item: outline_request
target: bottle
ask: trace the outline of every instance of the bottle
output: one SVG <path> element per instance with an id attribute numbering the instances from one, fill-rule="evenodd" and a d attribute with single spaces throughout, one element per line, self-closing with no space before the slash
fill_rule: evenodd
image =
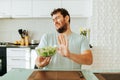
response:
<path id="1" fill-rule="evenodd" d="M 25 46 L 28 46 L 29 44 L 29 36 L 25 36 Z"/>
<path id="2" fill-rule="evenodd" d="M 25 43 L 24 38 L 21 38 L 20 45 L 23 46 L 24 46 Z"/>

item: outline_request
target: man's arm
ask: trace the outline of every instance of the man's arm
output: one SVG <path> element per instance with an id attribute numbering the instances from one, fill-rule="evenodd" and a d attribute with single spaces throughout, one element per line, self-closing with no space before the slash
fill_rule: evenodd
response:
<path id="1" fill-rule="evenodd" d="M 82 54 L 69 53 L 68 57 L 67 55 L 66 57 L 67 57 L 75 62 L 79 64 L 82 64 L 91 65 L 93 61 L 92 53 L 91 50 L 87 50 L 81 53 Z"/>
<path id="2" fill-rule="evenodd" d="M 45 57 L 37 56 L 36 61 L 35 59 L 35 63 L 36 67 L 40 68 L 45 66 L 49 64 L 51 57 Z M 39 44 L 37 48 L 36 46 L 36 50 L 38 48 L 42 48 L 47 46 L 47 34 L 44 34 L 41 39 L 40 43 Z"/>
<path id="3" fill-rule="evenodd" d="M 92 54 L 91 50 L 87 50 L 81 51 L 83 52 L 78 54 L 74 53 L 71 53 L 68 48 L 68 44 L 69 46 L 68 42 L 69 41 L 65 39 L 64 35 L 59 35 L 58 37 L 58 41 L 59 47 L 57 51 L 58 51 L 58 53 L 65 57 L 66 57 L 74 61 L 75 62 L 80 64 L 84 64 L 88 65 L 92 64 L 93 60 Z"/>

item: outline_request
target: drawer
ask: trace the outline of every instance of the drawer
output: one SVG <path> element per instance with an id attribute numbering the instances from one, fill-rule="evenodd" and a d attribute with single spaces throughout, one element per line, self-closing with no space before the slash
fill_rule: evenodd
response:
<path id="1" fill-rule="evenodd" d="M 9 58 L 7 60 L 7 65 L 18 65 L 20 66 L 23 65 L 21 66 L 25 65 L 29 65 L 30 64 L 30 60 L 22 59 Z"/>
<path id="2" fill-rule="evenodd" d="M 30 56 L 30 49 L 28 48 L 7 48 L 7 56 Z"/>
<path id="3" fill-rule="evenodd" d="M 18 56 L 7 56 L 7 60 L 28 60 L 26 61 L 30 60 L 30 57 L 22 56 L 24 57 Z"/>
<path id="4" fill-rule="evenodd" d="M 11 70 L 12 69 L 21 68 L 30 69 L 30 66 L 26 65 L 21 66 L 15 65 L 17 66 L 8 65 L 7 68 L 7 72 Z"/>
<path id="5" fill-rule="evenodd" d="M 7 56 L 26 56 L 30 57 L 30 53 L 20 52 L 7 52 Z"/>
<path id="6" fill-rule="evenodd" d="M 14 66 L 24 66 L 22 67 L 26 66 L 29 66 L 31 64 L 29 62 L 25 62 L 19 61 L 20 62 L 16 61 L 13 61 L 13 63 L 7 63 L 7 66 L 11 66 L 9 65 Z"/>

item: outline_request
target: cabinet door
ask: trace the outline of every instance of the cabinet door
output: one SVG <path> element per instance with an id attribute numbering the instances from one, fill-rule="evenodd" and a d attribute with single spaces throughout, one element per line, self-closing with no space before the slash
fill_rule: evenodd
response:
<path id="1" fill-rule="evenodd" d="M 11 17 L 11 0 L 0 0 L 0 18 L 7 18 Z"/>
<path id="2" fill-rule="evenodd" d="M 30 48 L 7 48 L 7 71 L 8 71 L 13 68 L 25 68 L 29 69 L 30 67 Z"/>
<path id="3" fill-rule="evenodd" d="M 35 65 L 35 61 L 37 57 L 37 54 L 34 48 L 33 50 L 32 48 L 31 53 L 31 69 L 34 69 Z"/>
<path id="4" fill-rule="evenodd" d="M 17 56 L 25 58 L 23 57 L 30 57 L 30 48 L 7 48 L 7 56 L 17 57 Z"/>
<path id="5" fill-rule="evenodd" d="M 33 0 L 33 17 L 50 17 L 51 11 L 56 8 L 61 7 L 61 1 L 59 0 Z"/>
<path id="6" fill-rule="evenodd" d="M 32 0 L 12 0 L 12 16 L 13 18 L 18 17 L 18 18 L 27 17 L 32 17 Z"/>
<path id="7" fill-rule="evenodd" d="M 61 3 L 63 8 L 66 8 L 69 12 L 72 18 L 73 17 L 90 17 L 92 14 L 92 0 L 60 0 L 63 2 Z"/>

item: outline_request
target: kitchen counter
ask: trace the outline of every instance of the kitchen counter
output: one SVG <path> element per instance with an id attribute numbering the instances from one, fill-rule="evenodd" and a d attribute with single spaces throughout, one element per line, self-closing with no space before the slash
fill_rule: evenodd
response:
<path id="1" fill-rule="evenodd" d="M 98 70 L 91 70 L 92 74 L 93 72 L 94 74 L 98 79 L 99 77 L 99 80 L 120 80 L 120 70 L 116 69 L 100 69 Z"/>
<path id="2" fill-rule="evenodd" d="M 3 47 L 12 48 L 28 48 L 35 49 L 36 46 L 37 48 L 37 45 L 31 45 L 27 46 L 15 45 L 7 45 Z"/>
<path id="3" fill-rule="evenodd" d="M 29 79 L 32 73 L 33 74 L 33 72 L 38 71 L 46 71 L 44 72 L 51 71 L 57 71 L 55 70 L 47 70 L 33 69 L 12 69 L 12 70 L 8 72 L 8 73 L 3 76 L 2 76 L 1 80 L 29 80 Z M 87 70 L 56 70 L 59 71 L 81 71 L 85 78 L 86 79 L 79 79 L 82 80 L 98 80 L 94 75 L 93 73 Z M 35 75 L 32 75 L 32 77 L 35 76 Z M 38 74 L 36 75 L 40 75 L 41 74 Z M 31 78 L 30 80 L 32 80 Z M 72 80 L 74 80 L 73 78 Z M 56 75 L 57 75 L 57 74 L 56 73 Z M 54 75 L 53 74 L 53 76 L 54 76 Z M 42 77 L 43 76 L 41 76 L 41 77 Z M 46 78 L 46 80 L 47 80 L 47 79 Z M 54 80 L 55 80 L 55 79 L 54 78 Z M 77 80 L 78 80 L 78 79 L 77 78 Z"/>
<path id="4" fill-rule="evenodd" d="M 117 72 L 118 73 L 119 72 L 120 74 L 120 70 L 118 69 L 90 69 L 89 71 L 93 73 L 103 73 L 108 72 L 112 73 Z"/>
<path id="5" fill-rule="evenodd" d="M 84 70 L 86 69 L 82 70 L 77 70 L 79 69 L 75 70 L 62 70 L 64 69 L 58 70 L 48 70 L 34 69 L 21 69 L 23 68 L 19 69 L 15 68 L 17 69 L 13 69 L 7 73 L 3 76 L 2 76 L 0 80 L 35 80 L 33 79 L 34 77 L 38 80 L 42 80 L 37 78 L 39 78 L 43 77 L 41 78 L 47 80 L 46 77 L 46 76 L 52 78 L 49 76 L 55 76 L 58 77 L 59 72 L 63 71 L 64 72 L 68 72 L 73 71 L 73 72 L 77 71 L 78 72 L 82 72 L 82 76 L 83 75 L 85 79 L 74 79 L 77 80 L 99 80 L 94 74 L 95 73 L 104 73 L 102 74 L 106 73 L 104 74 L 109 73 L 114 73 L 112 74 L 116 73 L 120 73 L 120 71 L 120 70 L 115 69 L 117 70 L 106 70 L 100 69 L 102 70 L 98 69 L 100 70 Z M 113 79 L 117 76 L 119 78 L 114 80 L 119 80 L 120 79 L 119 76 L 120 74 L 118 75 L 114 75 L 115 77 Z M 105 79 L 101 78 L 100 80 L 109 80 L 110 79 Z M 54 74 L 50 72 L 52 72 L 58 72 L 56 74 L 54 73 Z M 75 78 L 73 73 L 72 78 Z M 111 76 L 108 75 L 108 77 L 114 76 L 110 74 Z M 75 80 L 73 79 L 69 78 L 71 79 L 66 79 L 69 80 Z M 67 75 L 66 74 L 66 73 L 61 74 L 64 76 L 63 74 Z M 64 77 L 62 77 L 62 80 L 64 80 Z M 48 73 L 49 71 L 50 73 L 48 76 Z M 54 77 L 55 79 L 54 80 L 56 80 L 56 78 Z M 53 77 L 52 79 L 50 80 L 53 80 Z M 42 72 L 44 73 L 41 73 Z M 46 74 L 47 72 L 47 75 Z"/>

